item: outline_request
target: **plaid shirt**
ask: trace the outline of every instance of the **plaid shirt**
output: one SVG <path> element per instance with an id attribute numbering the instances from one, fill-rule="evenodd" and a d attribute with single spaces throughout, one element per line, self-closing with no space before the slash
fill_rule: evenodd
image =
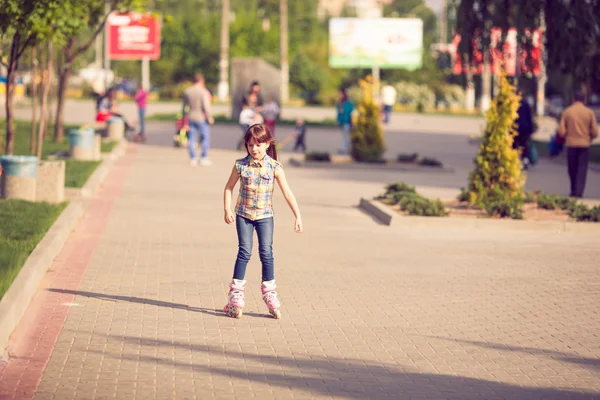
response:
<path id="1" fill-rule="evenodd" d="M 242 159 L 236 160 L 235 167 L 240 175 L 240 190 L 235 209 L 235 214 L 251 220 L 257 220 L 273 216 L 273 211 L 272 200 L 274 188 L 275 174 L 278 169 L 282 167 L 280 163 L 267 155 L 261 161 L 256 161 L 249 155 Z"/>

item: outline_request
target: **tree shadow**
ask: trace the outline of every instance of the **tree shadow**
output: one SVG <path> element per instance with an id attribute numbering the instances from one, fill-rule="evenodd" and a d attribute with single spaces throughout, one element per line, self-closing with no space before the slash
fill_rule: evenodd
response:
<path id="1" fill-rule="evenodd" d="M 223 309 L 216 309 L 200 307 L 193 307 L 185 304 L 175 303 L 131 296 L 114 295 L 108 294 L 64 289 L 48 288 L 47 290 L 51 292 L 63 294 L 68 294 L 93 298 L 109 301 L 119 301 L 151 305 L 159 307 L 163 307 L 177 309 L 194 312 L 198 312 L 217 317 L 232 318 L 223 313 Z M 266 313 L 264 314 L 248 312 L 244 312 L 243 316 L 272 319 L 271 315 Z"/>
<path id="2" fill-rule="evenodd" d="M 145 355 L 143 349 L 137 354 L 114 354 L 91 349 L 87 351 L 121 360 L 127 360 L 170 368 L 183 369 L 219 375 L 252 383 L 258 382 L 287 389 L 306 391 L 316 395 L 340 397 L 354 399 L 408 399 L 412 398 L 425 399 L 464 399 L 468 400 L 483 399 L 587 399 L 596 398 L 600 393 L 588 392 L 578 392 L 556 388 L 524 387 L 494 381 L 441 374 L 421 373 L 414 369 L 398 364 L 364 362 L 364 360 L 308 355 L 289 356 L 261 354 L 251 354 L 224 348 L 220 346 L 200 345 L 135 337 L 120 337 L 105 335 L 108 339 L 125 341 L 129 345 L 152 347 L 173 347 L 182 348 L 197 353 L 209 353 L 212 360 L 219 355 L 228 359 L 226 369 L 213 365 L 179 361 L 167 358 Z M 230 360 L 239 360 L 238 367 Z"/>
<path id="3" fill-rule="evenodd" d="M 576 355 L 553 350 L 525 347 L 514 346 L 498 343 L 493 343 L 450 338 L 433 336 L 425 336 L 427 337 L 447 341 L 452 341 L 457 343 L 468 344 L 489 349 L 505 351 L 541 355 L 554 359 L 580 365 L 585 368 L 589 368 L 593 370 L 600 370 L 600 359 L 596 358 L 592 358 L 580 357 Z"/>

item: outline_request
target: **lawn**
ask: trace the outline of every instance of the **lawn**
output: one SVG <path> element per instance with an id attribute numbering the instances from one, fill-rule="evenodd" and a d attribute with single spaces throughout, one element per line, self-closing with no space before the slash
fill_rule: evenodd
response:
<path id="1" fill-rule="evenodd" d="M 83 161 L 66 159 L 65 186 L 79 188 L 83 186 L 100 163 L 96 161 Z M 15 121 L 15 138 L 13 154 L 18 155 L 25 155 L 30 154 L 30 147 L 31 125 L 30 121 Z M 46 159 L 53 154 L 69 153 L 68 130 L 77 126 L 70 126 L 65 126 L 65 136 L 62 141 L 57 143 L 52 140 L 53 129 L 50 126 L 49 133 L 44 141 L 42 159 Z M 110 142 L 108 143 L 102 143 L 101 152 L 111 152 L 117 142 Z M 0 139 L 4 144 L 6 128 L 4 120 L 0 120 Z M 0 156 L 4 150 L 4 145 L 0 146 Z"/>
<path id="2" fill-rule="evenodd" d="M 0 299 L 4 295 L 24 264 L 27 258 L 68 203 L 56 204 L 27 202 L 22 200 L 0 200 L 0 246 Z"/>

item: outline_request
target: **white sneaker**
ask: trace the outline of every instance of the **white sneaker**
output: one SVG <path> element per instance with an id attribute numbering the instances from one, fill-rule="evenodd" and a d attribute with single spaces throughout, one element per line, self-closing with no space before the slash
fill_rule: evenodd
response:
<path id="1" fill-rule="evenodd" d="M 196 166 L 198 165 L 198 161 L 197 159 L 193 159 L 190 161 L 190 165 L 195 167 Z"/>
<path id="2" fill-rule="evenodd" d="M 207 158 L 203 158 L 200 160 L 200 164 L 203 166 L 211 166 L 212 164 L 212 162 Z"/>

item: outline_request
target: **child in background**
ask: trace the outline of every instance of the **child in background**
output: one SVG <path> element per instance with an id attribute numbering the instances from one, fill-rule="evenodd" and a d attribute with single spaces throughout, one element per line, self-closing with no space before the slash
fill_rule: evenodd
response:
<path id="1" fill-rule="evenodd" d="M 306 151 L 305 137 L 306 131 L 306 127 L 303 119 L 299 118 L 296 122 L 295 134 L 296 140 L 294 147 L 294 151 L 299 151 L 300 148 L 302 148 L 302 152 Z"/>
<path id="2" fill-rule="evenodd" d="M 275 137 L 275 131 L 276 121 L 280 113 L 280 109 L 278 105 L 271 96 L 267 97 L 267 103 L 263 107 L 263 111 L 264 121 L 267 126 L 271 132 L 272 136 Z"/>

